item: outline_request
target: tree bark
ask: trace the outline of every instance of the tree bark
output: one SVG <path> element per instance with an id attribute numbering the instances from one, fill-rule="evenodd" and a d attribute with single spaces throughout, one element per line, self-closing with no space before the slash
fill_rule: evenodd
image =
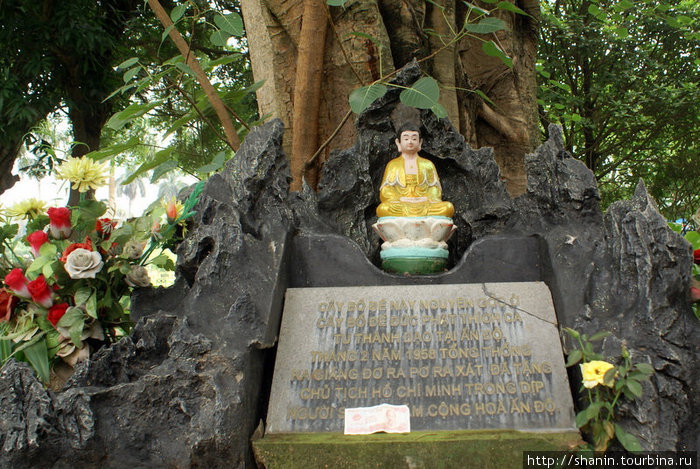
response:
<path id="1" fill-rule="evenodd" d="M 299 96 L 318 97 L 300 87 L 310 83 L 305 77 L 314 73 L 301 59 L 306 0 L 241 0 L 248 38 L 255 81 L 265 79 L 265 84 L 258 92 L 260 115 L 271 114 L 281 118 L 285 125 L 285 151 L 292 156 L 294 188 L 300 187 L 296 160 L 299 150 L 292 149 L 291 142 L 300 137 L 306 145 L 303 151 L 307 158 L 317 152 L 313 149 L 333 135 L 349 109 L 348 96 L 353 89 L 373 81 L 417 58 L 434 57 L 422 63 L 423 69 L 441 83 L 441 101 L 454 125 L 473 147 L 492 146 L 503 177 L 512 196 L 524 192 L 526 185 L 524 155 L 534 150 L 539 142 L 539 134 L 536 95 L 535 59 L 539 6 L 536 0 L 511 0 L 530 16 L 521 15 L 502 10 L 491 13 L 505 21 L 508 29 L 485 38 L 467 38 L 435 54 L 446 43 L 445 38 L 462 25 L 468 10 L 464 3 L 453 0 L 437 0 L 433 3 L 420 0 L 348 0 L 343 7 L 330 7 L 333 34 L 317 35 L 313 44 L 319 54 L 323 52 L 323 77 L 318 104 L 299 101 Z M 316 162 L 323 164 L 331 150 L 351 146 L 354 142 L 354 129 L 345 122 L 331 142 L 323 148 Z M 514 61 L 510 69 L 497 58 L 486 56 L 481 47 L 483 40 L 495 40 Z M 470 91 L 477 89 L 485 93 L 493 104 L 486 102 Z M 313 139 L 305 137 L 307 131 L 317 125 L 318 130 Z M 489 11 L 495 4 L 475 2 Z M 306 180 L 313 186 L 316 181 L 312 176 Z M 444 38 L 429 34 L 430 29 Z M 301 103 L 304 111 L 296 113 Z"/>
<path id="2" fill-rule="evenodd" d="M 318 121 L 320 101 L 321 81 L 323 74 L 324 53 L 327 24 L 326 4 L 324 0 L 304 0 L 303 20 L 300 35 L 294 90 L 294 100 L 293 125 L 295 131 L 292 137 L 292 152 L 290 160 L 290 169 L 293 180 L 290 189 L 298 192 L 302 187 L 305 161 L 314 154 L 318 146 Z"/>

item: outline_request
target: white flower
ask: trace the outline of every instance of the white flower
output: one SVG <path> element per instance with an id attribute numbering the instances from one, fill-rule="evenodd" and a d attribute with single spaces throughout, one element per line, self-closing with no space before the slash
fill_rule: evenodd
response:
<path id="1" fill-rule="evenodd" d="M 125 245 L 123 249 L 123 253 L 129 258 L 134 259 L 138 259 L 141 255 L 146 244 L 133 240 L 129 240 Z"/>
<path id="2" fill-rule="evenodd" d="M 71 278 L 75 279 L 86 278 L 95 278 L 96 273 L 102 269 L 104 263 L 99 253 L 78 247 L 67 256 L 65 264 L 65 269 Z"/>
<path id="3" fill-rule="evenodd" d="M 125 282 L 132 287 L 146 287 L 151 286 L 151 282 L 147 271 L 145 267 L 140 265 L 134 265 L 131 269 L 127 274 L 125 278 Z"/>
<path id="4" fill-rule="evenodd" d="M 90 345 L 84 341 L 89 338 L 91 338 L 103 341 L 105 338 L 103 329 L 99 322 L 95 322 L 91 325 L 85 325 L 81 335 L 81 339 L 77 347 L 75 345 L 69 337 L 70 331 L 62 327 L 58 328 L 60 334 L 59 339 L 59 349 L 55 354 L 70 366 L 74 366 L 78 363 L 86 360 L 89 358 L 91 351 Z"/>

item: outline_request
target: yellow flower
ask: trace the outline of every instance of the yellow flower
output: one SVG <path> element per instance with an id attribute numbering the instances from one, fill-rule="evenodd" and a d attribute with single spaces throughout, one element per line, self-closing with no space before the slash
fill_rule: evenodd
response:
<path id="1" fill-rule="evenodd" d="M 592 388 L 600 384 L 605 384 L 603 381 L 605 375 L 607 371 L 613 368 L 613 365 L 607 362 L 595 360 L 580 365 L 583 378 L 583 385 L 587 388 Z M 607 386 L 612 387 L 612 383 L 608 383 Z"/>
<path id="2" fill-rule="evenodd" d="M 34 198 L 30 198 L 22 201 L 7 209 L 7 215 L 19 218 L 35 218 L 40 214 L 45 212 L 45 202 Z"/>
<path id="3" fill-rule="evenodd" d="M 101 164 L 96 162 L 90 158 L 84 157 L 69 157 L 66 161 L 57 168 L 56 178 L 67 180 L 73 184 L 72 188 L 81 192 L 86 192 L 91 189 L 96 189 L 99 187 L 107 184 L 107 171 L 106 164 Z"/>

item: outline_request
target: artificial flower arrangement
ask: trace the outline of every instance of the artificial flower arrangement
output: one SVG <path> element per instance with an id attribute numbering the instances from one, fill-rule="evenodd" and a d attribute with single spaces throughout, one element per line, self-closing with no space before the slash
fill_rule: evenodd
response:
<path id="1" fill-rule="evenodd" d="M 593 342 L 601 340 L 611 333 L 604 331 L 598 332 L 590 337 L 570 328 L 563 329 L 577 342 L 580 348 L 573 348 L 568 354 L 566 366 L 570 367 L 579 364 L 582 378 L 581 391 L 587 404 L 575 417 L 576 425 L 589 435 L 592 443 L 581 449 L 588 451 L 605 451 L 615 438 L 627 451 L 642 451 L 641 445 L 636 437 L 616 423 L 616 408 L 624 399 L 633 400 L 642 396 L 642 382 L 649 380 L 654 371 L 653 367 L 646 363 L 631 364 L 629 351 L 623 346 L 621 352 L 621 363 L 617 365 L 604 361 L 602 356 L 594 351 Z"/>
<path id="2" fill-rule="evenodd" d="M 670 222 L 669 227 L 681 235 L 691 244 L 693 251 L 694 262 L 691 273 L 689 294 L 693 310 L 696 318 L 700 319 L 700 232 L 698 229 L 694 230 L 688 230 L 686 225 Z M 697 228 L 700 226 L 700 209 L 693 215 L 692 220 Z"/>
<path id="3" fill-rule="evenodd" d="M 193 209 L 203 185 L 198 184 L 184 204 L 173 199 L 138 219 L 122 222 L 104 216 L 107 209 L 104 203 L 86 198 L 84 193 L 104 183 L 105 167 L 87 158 L 70 158 L 58 170 L 58 177 L 70 181 L 75 189 L 81 192 L 81 200 L 76 207 L 51 207 L 45 210 L 45 203 L 32 199 L 25 200 L 3 213 L 0 229 L 0 278 L 4 279 L 0 293 L 0 360 L 2 364 L 11 357 L 28 362 L 45 384 L 49 382 L 53 365 L 60 360 L 71 366 L 88 358 L 95 348 L 115 341 L 130 332 L 129 299 L 133 288 L 151 286 L 145 265 L 150 264 L 174 270 L 174 264 L 166 254 L 154 255 L 166 247 L 173 247 L 182 236 L 186 219 L 194 214 Z M 18 238 L 17 218 L 25 218 L 27 235 Z"/>

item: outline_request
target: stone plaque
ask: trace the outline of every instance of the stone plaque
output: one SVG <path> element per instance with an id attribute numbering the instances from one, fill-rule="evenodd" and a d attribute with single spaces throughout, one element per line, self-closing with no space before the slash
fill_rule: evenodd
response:
<path id="1" fill-rule="evenodd" d="M 573 407 L 550 291 L 543 282 L 287 289 L 268 413 L 267 432 L 343 432 L 345 407 L 367 407 L 382 404 L 409 405 L 411 430 L 512 429 L 546 431 L 575 431 Z"/>

